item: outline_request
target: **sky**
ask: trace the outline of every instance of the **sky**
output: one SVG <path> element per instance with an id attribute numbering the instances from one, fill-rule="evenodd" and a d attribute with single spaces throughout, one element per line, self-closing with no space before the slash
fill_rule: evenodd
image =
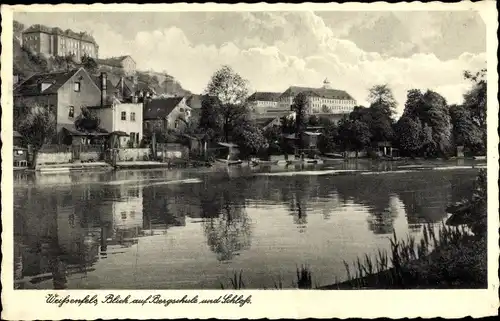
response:
<path id="1" fill-rule="evenodd" d="M 99 45 L 99 58 L 130 54 L 136 62 L 138 69 L 164 71 L 175 77 L 184 88 L 196 93 L 203 92 L 212 74 L 223 65 L 227 64 L 249 81 L 250 91 L 285 91 L 290 85 L 319 87 L 327 77 L 333 88 L 345 90 L 361 104 L 367 104 L 368 89 L 375 84 L 389 84 L 398 103 L 398 114 L 403 110 L 407 90 L 414 88 L 436 90 L 451 103 L 461 103 L 464 92 L 471 86 L 462 76 L 463 70 L 478 70 L 486 66 L 486 25 L 475 11 L 435 11 L 393 12 L 387 11 L 349 12 L 343 11 L 233 12 L 118 12 L 14 13 L 14 19 L 26 25 L 39 24 L 92 33 Z"/>

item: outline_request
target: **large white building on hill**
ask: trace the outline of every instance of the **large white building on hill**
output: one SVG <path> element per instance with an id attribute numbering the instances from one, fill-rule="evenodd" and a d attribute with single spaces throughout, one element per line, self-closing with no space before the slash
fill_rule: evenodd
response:
<path id="1" fill-rule="evenodd" d="M 304 87 L 294 86 L 289 87 L 284 93 L 282 93 L 278 100 L 278 109 L 290 109 L 293 103 L 293 99 L 300 93 L 305 93 L 308 98 L 308 114 L 347 114 L 351 112 L 356 105 L 356 100 L 349 94 L 345 91 L 331 88 L 330 82 L 326 78 L 321 88 Z"/>

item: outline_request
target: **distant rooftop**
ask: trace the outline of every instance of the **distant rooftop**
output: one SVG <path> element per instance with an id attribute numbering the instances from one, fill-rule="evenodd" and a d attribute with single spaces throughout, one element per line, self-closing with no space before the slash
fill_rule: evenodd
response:
<path id="1" fill-rule="evenodd" d="M 278 101 L 278 100 L 281 95 L 281 93 L 273 92 L 255 92 L 250 96 L 248 97 L 248 101 Z"/>
<path id="2" fill-rule="evenodd" d="M 295 96 L 300 93 L 304 93 L 308 95 L 312 95 L 328 99 L 350 100 L 354 100 L 354 98 L 346 92 L 342 90 L 323 88 L 302 87 L 296 86 L 290 86 L 280 97 Z"/>
<path id="3" fill-rule="evenodd" d="M 95 41 L 94 37 L 86 32 L 76 32 L 69 29 L 63 30 L 57 27 L 50 27 L 43 25 L 39 24 L 35 24 L 23 31 L 23 34 L 43 32 L 44 33 L 61 35 L 79 40 L 85 41 L 93 43 L 97 45 L 96 41 Z"/>

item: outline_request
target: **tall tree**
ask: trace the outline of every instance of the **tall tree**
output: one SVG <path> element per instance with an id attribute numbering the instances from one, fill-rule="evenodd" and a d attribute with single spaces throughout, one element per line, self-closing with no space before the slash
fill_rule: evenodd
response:
<path id="1" fill-rule="evenodd" d="M 368 99 L 370 103 L 370 107 L 375 106 L 384 110 L 384 112 L 391 116 L 394 114 L 397 103 L 390 88 L 386 83 L 382 85 L 376 85 L 369 89 L 369 94 Z"/>
<path id="2" fill-rule="evenodd" d="M 54 113 L 47 108 L 44 108 L 38 105 L 34 105 L 29 108 L 26 116 L 20 123 L 18 127 L 18 131 L 23 137 L 26 144 L 32 146 L 33 156 L 32 168 L 36 166 L 36 162 L 39 151 L 44 144 L 49 143 L 56 133 L 56 121 Z"/>
<path id="3" fill-rule="evenodd" d="M 468 150 L 475 154 L 484 151 L 482 131 L 476 123 L 472 120 L 471 111 L 463 105 L 452 105 L 450 108 L 450 114 L 453 131 L 453 136 L 456 146 L 464 146 Z"/>
<path id="4" fill-rule="evenodd" d="M 222 120 L 220 101 L 215 97 L 204 95 L 202 101 L 201 106 L 201 110 L 199 122 L 199 127 L 206 133 L 208 138 L 213 141 L 217 141 L 222 133 L 222 126 L 223 122 Z"/>
<path id="5" fill-rule="evenodd" d="M 423 96 L 424 107 L 423 108 L 425 114 L 422 120 L 423 122 L 428 124 L 432 129 L 433 148 L 432 152 L 435 156 L 439 155 L 446 156 L 451 152 L 452 142 L 452 129 L 448 106 L 444 97 L 434 91 L 428 90 Z"/>
<path id="6" fill-rule="evenodd" d="M 230 67 L 225 65 L 215 72 L 207 86 L 205 93 L 208 96 L 217 98 L 218 102 L 215 106 L 208 108 L 215 111 L 222 123 L 222 130 L 225 141 L 229 141 L 231 135 L 234 129 L 248 122 L 249 118 L 249 111 L 245 101 L 248 94 L 247 81 L 238 74 Z"/>
<path id="7" fill-rule="evenodd" d="M 322 133 L 318 140 L 318 148 L 322 153 L 326 153 L 333 152 L 335 148 L 335 142 L 338 136 L 338 128 L 334 122 L 329 120 L 328 118 L 325 119 L 321 117 L 319 121 L 321 126 L 323 126 Z"/>
<path id="8" fill-rule="evenodd" d="M 339 123 L 339 143 L 343 146 L 345 150 L 352 150 L 356 151 L 356 155 L 364 148 L 369 144 L 371 137 L 370 129 L 367 124 L 361 121 L 357 120 L 342 119 Z"/>
<path id="9" fill-rule="evenodd" d="M 368 124 L 371 122 L 371 114 L 370 109 L 362 106 L 355 106 L 353 110 L 349 115 L 349 119 L 352 120 L 358 120 L 364 122 Z"/>
<path id="10" fill-rule="evenodd" d="M 393 121 L 392 116 L 394 115 L 396 106 L 397 104 L 392 92 L 388 85 L 384 84 L 385 85 L 377 85 L 372 87 L 369 91 L 370 111 L 370 121 L 367 123 L 370 127 L 372 137 L 372 141 L 376 142 L 385 141 L 391 141 L 393 138 L 393 129 L 392 131 Z"/>
<path id="11" fill-rule="evenodd" d="M 300 93 L 293 99 L 292 109 L 295 113 L 295 130 L 298 140 L 298 148 L 303 150 L 303 138 L 304 132 L 306 128 L 307 117 L 308 101 L 306 94 Z"/>
<path id="12" fill-rule="evenodd" d="M 247 80 L 243 78 L 228 65 L 224 65 L 212 75 L 211 79 L 205 91 L 207 95 L 213 96 L 218 98 L 223 106 L 228 105 L 243 105 L 246 101 L 248 94 Z"/>
<path id="13" fill-rule="evenodd" d="M 397 135 L 398 139 L 398 144 L 401 150 L 405 152 L 411 156 L 415 156 L 420 153 L 423 147 L 423 137 L 424 139 L 422 124 L 418 117 L 413 117 L 406 115 L 401 117 L 396 126 Z"/>
<path id="14" fill-rule="evenodd" d="M 481 129 L 483 144 L 486 149 L 487 143 L 487 124 L 486 120 L 487 114 L 487 69 L 481 69 L 480 71 L 473 73 L 469 71 L 464 71 L 464 77 L 472 82 L 472 87 L 464 96 L 464 106 L 470 110 L 472 121 Z"/>

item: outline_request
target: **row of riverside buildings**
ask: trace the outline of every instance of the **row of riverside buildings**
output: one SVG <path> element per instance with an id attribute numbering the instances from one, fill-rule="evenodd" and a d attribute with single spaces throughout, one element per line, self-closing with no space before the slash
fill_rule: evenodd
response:
<path id="1" fill-rule="evenodd" d="M 201 98 L 196 95 L 181 97 L 156 97 L 154 91 L 145 90 L 123 77 L 115 84 L 108 78 L 106 72 L 102 72 L 98 75 L 92 75 L 85 68 L 81 67 L 72 70 L 52 73 L 36 74 L 14 87 L 14 130 L 17 130 L 19 123 L 23 118 L 26 107 L 37 105 L 48 109 L 55 115 L 57 136 L 53 138 L 53 143 L 66 145 L 90 142 L 89 137 L 96 137 L 95 133 L 85 132 L 75 126 L 75 121 L 82 112 L 82 106 L 91 110 L 100 118 L 99 137 L 114 134 L 120 137 L 118 141 L 120 147 L 130 146 L 137 147 L 142 139 L 144 130 L 160 127 L 165 130 L 178 129 L 190 120 L 192 108 L 201 109 Z"/>
<path id="2" fill-rule="evenodd" d="M 86 33 L 77 33 L 70 30 L 63 31 L 58 28 L 51 28 L 41 25 L 33 25 L 24 31 L 22 35 L 23 46 L 27 46 L 31 50 L 46 56 L 59 56 L 71 54 L 77 59 L 87 56 L 94 58 L 100 67 L 94 75 L 82 67 L 64 71 L 34 75 L 14 85 L 14 130 L 23 116 L 23 106 L 38 105 L 50 109 L 56 117 L 57 135 L 52 142 L 60 144 L 72 144 L 76 141 L 89 142 L 88 133 L 82 132 L 75 127 L 75 121 L 84 107 L 93 110 L 100 119 L 100 135 L 116 134 L 120 137 L 118 141 L 120 145 L 138 146 L 145 133 L 155 130 L 179 130 L 200 113 L 203 95 L 174 96 L 159 95 L 148 84 L 137 82 L 135 61 L 129 56 L 125 56 L 103 59 L 98 58 L 99 47 L 92 36 Z M 317 88 L 292 86 L 283 92 L 255 92 L 249 97 L 247 102 L 257 123 L 264 128 L 279 123 L 282 117 L 293 114 L 292 107 L 294 97 L 300 93 L 305 93 L 308 99 L 307 112 L 314 115 L 326 117 L 336 121 L 352 111 L 356 105 L 354 98 L 345 91 L 332 88 L 330 82 L 326 78 L 322 85 Z M 122 70 L 119 77 L 114 72 L 117 68 Z"/>

